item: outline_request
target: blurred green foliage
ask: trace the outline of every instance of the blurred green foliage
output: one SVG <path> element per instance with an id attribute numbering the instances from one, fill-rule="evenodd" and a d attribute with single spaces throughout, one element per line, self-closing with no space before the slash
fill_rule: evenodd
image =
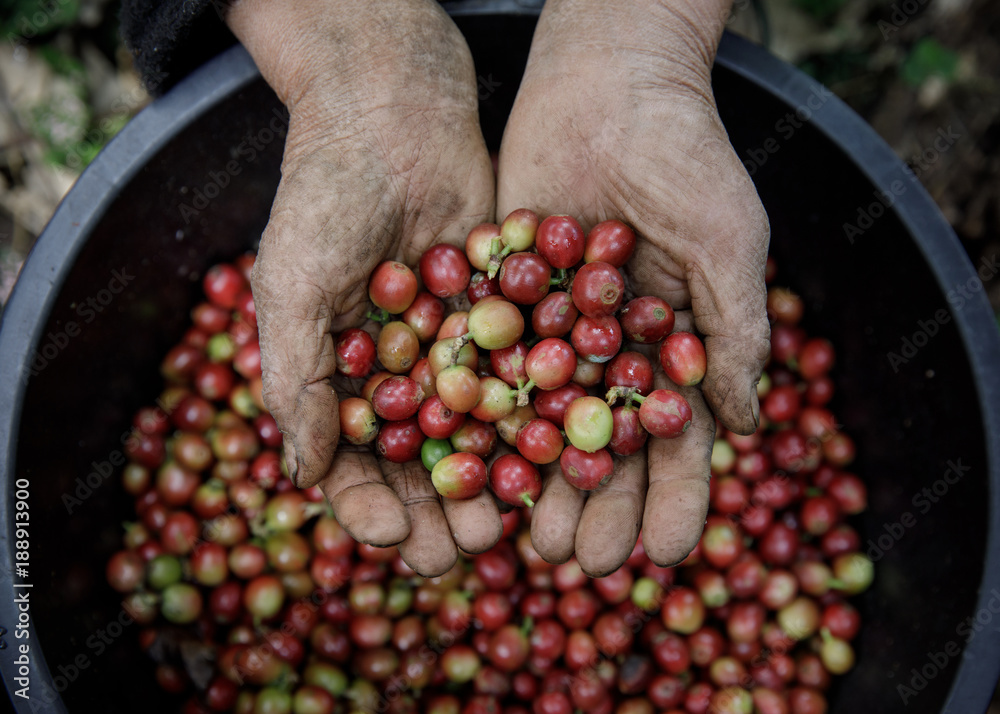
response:
<path id="1" fill-rule="evenodd" d="M 126 110 L 102 117 L 95 116 L 91 106 L 85 66 L 78 58 L 59 49 L 52 44 L 43 44 L 36 47 L 39 56 L 53 69 L 55 78 L 43 101 L 27 109 L 25 115 L 26 123 L 31 133 L 43 143 L 46 161 L 79 171 L 86 167 L 106 144 L 129 121 L 130 115 Z"/>
<path id="2" fill-rule="evenodd" d="M 17 44 L 19 40 L 31 40 L 51 33 L 71 25 L 76 21 L 80 11 L 80 0 L 0 0 L 0 32 L 6 41 Z"/>
<path id="3" fill-rule="evenodd" d="M 827 86 L 831 86 L 863 76 L 872 72 L 869 65 L 870 54 L 866 51 L 860 49 L 846 48 L 841 50 L 812 56 L 798 64 L 799 68 L 803 71 Z"/>
<path id="4" fill-rule="evenodd" d="M 956 53 L 940 44 L 935 38 L 925 37 L 915 43 L 900 67 L 901 78 L 912 87 L 918 87 L 931 77 L 936 76 L 941 78 L 947 82 L 951 82 L 955 77 L 960 59 Z"/>
<path id="5" fill-rule="evenodd" d="M 85 81 L 85 67 L 79 58 L 59 49 L 52 45 L 41 45 L 38 49 L 40 57 L 58 74 L 63 76 L 70 77 L 78 81 Z"/>

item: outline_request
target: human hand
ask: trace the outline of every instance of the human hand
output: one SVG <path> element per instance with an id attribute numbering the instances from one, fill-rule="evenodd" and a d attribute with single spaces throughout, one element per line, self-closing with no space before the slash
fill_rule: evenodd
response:
<path id="1" fill-rule="evenodd" d="M 763 274 L 769 235 L 768 222 L 753 185 L 730 144 L 715 107 L 709 75 L 729 3 L 676 0 L 666 4 L 637 1 L 610 4 L 596 0 L 549 0 L 538 23 L 525 75 L 504 136 L 499 159 L 498 217 L 523 206 L 543 214 L 568 213 L 581 220 L 586 229 L 606 218 L 620 218 L 634 227 L 640 240 L 626 271 L 634 292 L 665 298 L 674 308 L 691 308 L 678 314 L 677 329 L 697 328 L 705 337 L 709 370 L 701 386 L 677 389 L 658 368 L 655 387 L 675 389 L 688 399 L 694 415 L 690 429 L 678 439 L 650 439 L 647 451 L 619 461 L 611 481 L 588 496 L 565 483 L 558 468 L 550 467 L 532 519 L 532 540 L 542 558 L 560 563 L 574 554 L 588 575 L 604 575 L 619 567 L 630 554 L 641 527 L 645 551 L 656 564 L 668 565 L 681 561 L 699 541 L 708 508 L 710 459 L 717 418 L 727 428 L 743 435 L 754 431 L 760 418 L 755 386 L 770 349 Z"/>
<path id="2" fill-rule="evenodd" d="M 419 461 L 401 465 L 378 461 L 370 450 L 337 449 L 339 433 L 338 398 L 331 383 L 336 367 L 333 335 L 362 321 L 368 305 L 367 278 L 381 261 L 395 258 L 413 266 L 426 249 L 439 241 L 462 245 L 470 227 L 493 218 L 495 180 L 478 121 L 477 89 L 472 59 L 463 37 L 439 6 L 430 0 L 332 0 L 304 5 L 286 0 L 245 0 L 232 6 L 225 18 L 291 114 L 280 182 L 252 276 L 262 352 L 264 399 L 282 431 L 289 474 L 299 488 L 320 484 L 340 524 L 357 540 L 379 546 L 398 544 L 403 559 L 418 572 L 429 577 L 449 570 L 457 559 L 457 546 L 474 553 L 494 545 L 501 532 L 499 513 L 490 496 L 442 505 Z"/>

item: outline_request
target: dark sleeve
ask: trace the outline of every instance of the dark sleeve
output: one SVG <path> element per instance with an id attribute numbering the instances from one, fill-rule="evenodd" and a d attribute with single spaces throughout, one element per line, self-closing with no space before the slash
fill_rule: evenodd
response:
<path id="1" fill-rule="evenodd" d="M 223 22 L 221 14 L 226 4 L 223 0 L 123 0 L 120 21 L 121 33 L 126 46 L 133 55 L 136 67 L 149 91 L 155 94 L 161 94 L 191 71 L 237 41 Z"/>

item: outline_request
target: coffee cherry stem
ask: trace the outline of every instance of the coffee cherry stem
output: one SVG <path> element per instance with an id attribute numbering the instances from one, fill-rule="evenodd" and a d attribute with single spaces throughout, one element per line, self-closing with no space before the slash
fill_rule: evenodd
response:
<path id="1" fill-rule="evenodd" d="M 560 268 L 555 270 L 549 281 L 550 286 L 560 286 L 568 282 L 569 276 L 565 268 Z"/>
<path id="2" fill-rule="evenodd" d="M 491 256 L 488 263 L 487 276 L 491 281 L 499 271 L 505 257 L 512 252 L 511 246 L 500 247 L 501 242 L 499 238 L 494 238 L 491 249 Z"/>
<path id="3" fill-rule="evenodd" d="M 528 508 L 534 508 L 535 502 L 528 493 L 524 493 L 521 495 L 521 499 Z"/>
<path id="4" fill-rule="evenodd" d="M 525 617 L 520 628 L 520 632 L 526 637 L 530 637 L 531 633 L 533 632 L 535 623 L 533 617 L 529 615 Z"/>
<path id="5" fill-rule="evenodd" d="M 624 407 L 630 406 L 635 402 L 640 404 L 646 399 L 642 395 L 638 393 L 638 389 L 634 387 L 614 386 L 609 389 L 606 395 L 606 401 L 609 406 L 614 406 L 618 399 L 626 399 Z"/>
<path id="6" fill-rule="evenodd" d="M 456 337 L 451 346 L 449 354 L 449 361 L 451 365 L 457 365 L 459 360 L 461 351 L 465 345 L 472 341 L 472 333 L 467 333 L 457 338 Z"/>
<path id="7" fill-rule="evenodd" d="M 517 406 L 522 407 L 528 405 L 530 392 L 535 387 L 535 381 L 529 378 L 528 382 L 518 389 Z"/>
<path id="8" fill-rule="evenodd" d="M 383 326 L 392 320 L 392 317 L 388 311 L 380 308 L 378 311 L 369 311 L 366 315 L 367 318 Z"/>

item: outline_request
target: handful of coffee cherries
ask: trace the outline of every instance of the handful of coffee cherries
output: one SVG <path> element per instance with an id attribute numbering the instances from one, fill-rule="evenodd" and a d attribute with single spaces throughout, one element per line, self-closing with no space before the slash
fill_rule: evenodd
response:
<path id="1" fill-rule="evenodd" d="M 542 487 L 538 466 L 558 461 L 568 483 L 588 491 L 608 482 L 614 471 L 612 455 L 628 456 L 644 446 L 648 437 L 675 438 L 686 432 L 692 421 L 691 407 L 682 395 L 670 389 L 653 389 L 653 365 L 645 353 L 622 348 L 627 342 L 659 346 L 658 358 L 665 373 L 678 386 L 698 385 L 706 373 L 706 351 L 700 339 L 690 332 L 675 331 L 673 308 L 657 296 L 639 296 L 627 301 L 622 268 L 632 256 L 636 241 L 634 230 L 619 220 L 601 221 L 586 234 L 577 220 L 567 215 L 540 216 L 528 209 L 517 209 L 498 224 L 483 223 L 470 230 L 463 251 L 449 244 L 434 245 L 421 256 L 416 272 L 397 260 L 380 263 L 369 280 L 368 295 L 375 308 L 368 316 L 382 326 L 376 338 L 362 328 L 347 329 L 336 338 L 337 370 L 343 376 L 366 379 L 359 396 L 340 400 L 341 437 L 354 445 L 372 444 L 382 457 L 399 463 L 421 458 L 439 495 L 455 499 L 473 498 L 488 487 L 505 504 L 532 506 Z M 486 465 L 500 438 L 516 449 Z"/>

